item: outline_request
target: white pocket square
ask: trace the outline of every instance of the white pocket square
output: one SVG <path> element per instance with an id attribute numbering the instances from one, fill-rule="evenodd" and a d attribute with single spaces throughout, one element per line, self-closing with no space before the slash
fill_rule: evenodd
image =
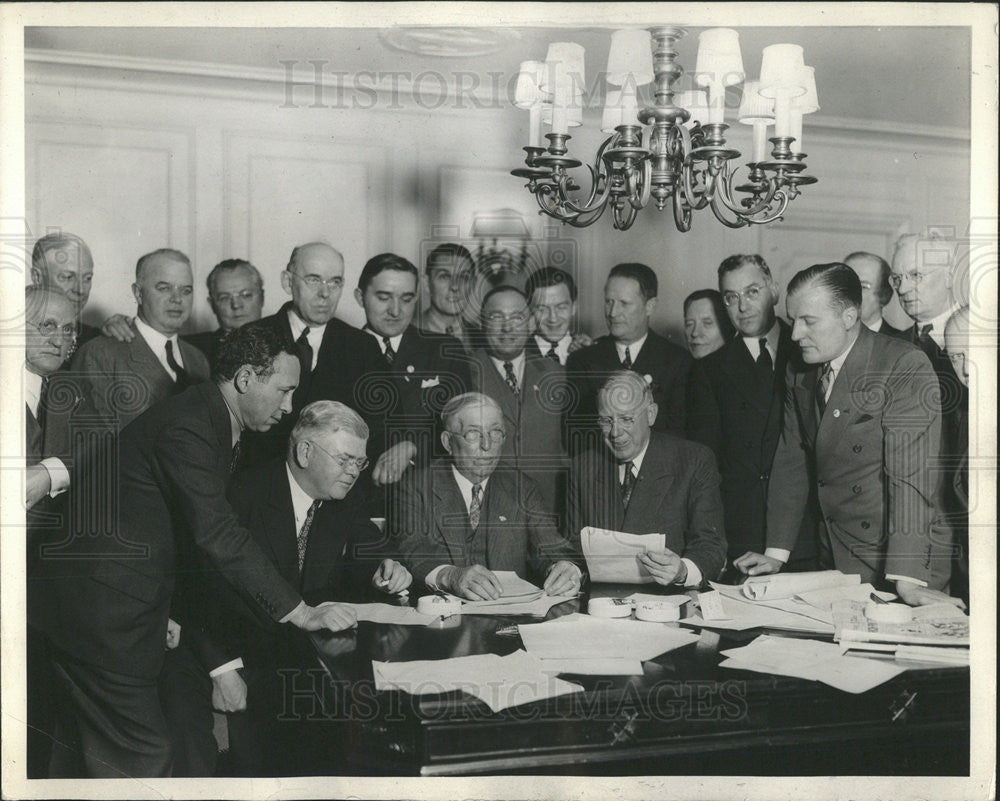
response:
<path id="1" fill-rule="evenodd" d="M 435 387 L 439 385 L 440 381 L 438 376 L 433 377 L 435 378 L 421 380 L 421 389 L 426 389 Z"/>

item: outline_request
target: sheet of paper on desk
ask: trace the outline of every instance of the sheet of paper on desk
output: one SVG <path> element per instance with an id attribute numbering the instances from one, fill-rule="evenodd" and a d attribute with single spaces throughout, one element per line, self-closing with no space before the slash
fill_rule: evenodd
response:
<path id="1" fill-rule="evenodd" d="M 914 619 L 907 623 L 888 623 L 869 620 L 865 614 L 865 604 L 849 601 L 839 601 L 833 605 L 833 617 L 836 627 L 835 638 L 853 641 L 867 641 L 922 645 L 969 646 L 969 619 L 965 614 L 955 615 L 954 611 L 945 611 L 943 603 L 940 609 L 920 612 L 920 619 L 915 607 Z"/>
<path id="2" fill-rule="evenodd" d="M 804 592 L 832 587 L 855 585 L 860 584 L 860 576 L 856 574 L 848 575 L 836 570 L 796 573 L 782 573 L 771 575 L 749 577 L 740 586 L 740 590 L 746 598 L 757 601 L 783 599 L 787 599 Z"/>
<path id="3" fill-rule="evenodd" d="M 427 660 L 393 663 L 372 661 L 376 690 L 398 689 L 414 695 L 443 693 L 455 690 L 461 690 L 482 700 L 495 712 L 535 700 L 581 691 L 581 686 L 556 678 L 553 674 L 542 669 L 540 661 L 524 651 L 518 651 L 505 657 L 494 654 L 485 654 L 439 660 Z"/>
<path id="4" fill-rule="evenodd" d="M 414 625 L 426 625 L 437 619 L 437 616 L 421 614 L 414 608 L 381 603 L 369 603 L 367 604 L 345 604 L 355 609 L 358 621 L 368 621 L 383 624 Z"/>
<path id="5" fill-rule="evenodd" d="M 627 619 L 602 619 L 576 613 L 555 620 L 536 624 L 519 625 L 518 630 L 525 648 L 540 659 L 591 658 L 615 657 L 647 660 L 669 651 L 697 641 L 698 636 L 692 632 L 677 628 L 669 624 L 638 621 Z"/>
<path id="6" fill-rule="evenodd" d="M 581 675 L 642 675 L 644 671 L 640 660 L 636 659 L 611 657 L 602 658 L 576 658 L 540 659 L 542 670 L 558 674 L 563 673 Z"/>
<path id="7" fill-rule="evenodd" d="M 535 598 L 542 593 L 542 589 L 517 575 L 515 571 L 493 571 L 501 586 L 501 597 L 508 600 Z"/>
<path id="8" fill-rule="evenodd" d="M 581 542 L 591 582 L 628 583 L 632 584 L 651 583 L 654 578 L 638 563 L 637 556 L 647 550 L 662 551 L 665 547 L 665 536 L 661 534 L 638 535 L 591 527 L 584 527 L 581 531 Z"/>
<path id="9" fill-rule="evenodd" d="M 849 600 L 864 603 L 868 601 L 872 593 L 886 601 L 894 601 L 897 596 L 893 593 L 875 590 L 874 586 L 869 583 L 853 585 L 843 585 L 796 593 L 796 598 L 814 607 L 828 611 L 832 611 L 832 604 L 841 600 Z"/>
<path id="10" fill-rule="evenodd" d="M 697 615 L 680 620 L 683 625 L 703 626 L 732 630 L 745 630 L 753 628 L 767 628 L 824 634 L 833 634 L 834 625 L 823 618 L 824 613 L 814 607 L 795 601 L 755 602 L 744 599 L 734 587 L 713 584 L 717 589 L 717 593 L 700 593 L 699 597 L 702 604 L 711 610 L 711 619 Z M 703 599 L 706 594 L 709 598 Z"/>
<path id="11" fill-rule="evenodd" d="M 464 602 L 462 608 L 462 615 L 524 615 L 534 617 L 545 617 L 551 607 L 572 599 L 577 596 L 550 596 L 543 594 L 533 600 L 527 601 L 506 601 L 502 603 L 491 602 L 481 605 L 477 602 Z"/>

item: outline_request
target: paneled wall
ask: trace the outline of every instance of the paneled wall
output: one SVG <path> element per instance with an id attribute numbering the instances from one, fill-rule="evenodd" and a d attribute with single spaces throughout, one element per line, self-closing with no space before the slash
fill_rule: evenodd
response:
<path id="1" fill-rule="evenodd" d="M 468 236 L 474 216 L 507 207 L 522 210 L 535 236 L 569 254 L 581 285 L 580 324 L 592 333 L 603 333 L 601 287 L 608 268 L 618 261 L 644 261 L 656 269 L 662 285 L 656 327 L 680 340 L 682 298 L 691 290 L 715 284 L 715 267 L 733 252 L 762 252 L 783 284 L 796 269 L 862 248 L 887 255 L 900 229 L 944 224 L 964 233 L 968 214 L 968 142 L 943 131 L 906 132 L 848 128 L 831 119 L 806 128 L 810 170 L 821 179 L 791 206 L 785 222 L 761 228 L 727 230 L 701 211 L 687 235 L 675 231 L 669 211 L 645 210 L 630 232 L 614 232 L 608 219 L 578 231 L 539 216 L 533 200 L 507 172 L 521 161 L 527 114 L 512 108 L 429 108 L 405 99 L 335 108 L 305 92 L 290 103 L 280 82 L 190 75 L 153 65 L 144 70 L 77 66 L 36 54 L 27 65 L 27 225 L 35 237 L 57 227 L 80 233 L 92 246 L 97 267 L 89 320 L 134 308 L 130 287 L 137 256 L 167 244 L 191 255 L 199 286 L 212 265 L 226 257 L 247 257 L 265 272 L 266 313 L 285 300 L 277 277 L 293 245 L 319 237 L 341 248 L 347 263 L 347 286 L 352 289 L 366 258 L 390 249 L 417 261 L 437 239 Z M 192 330 L 215 326 L 203 291 L 198 290 Z M 593 126 L 570 143 L 577 156 L 594 153 L 600 137 Z M 338 315 L 358 325 L 364 318 L 349 292 L 344 294 Z M 731 142 L 745 150 L 749 141 L 744 127 L 735 126 Z"/>

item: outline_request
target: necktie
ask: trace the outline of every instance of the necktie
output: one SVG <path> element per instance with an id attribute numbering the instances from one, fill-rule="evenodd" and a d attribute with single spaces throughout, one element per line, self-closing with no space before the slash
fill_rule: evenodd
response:
<path id="1" fill-rule="evenodd" d="M 310 529 L 316 512 L 321 503 L 319 500 L 314 500 L 309 509 L 305 520 L 297 536 L 298 564 L 300 574 L 303 568 Z"/>
<path id="2" fill-rule="evenodd" d="M 299 357 L 301 372 L 301 377 L 305 377 L 311 373 L 313 364 L 313 350 L 308 338 L 310 331 L 309 327 L 305 327 L 299 338 L 295 341 L 295 349 Z"/>
<path id="3" fill-rule="evenodd" d="M 631 460 L 624 464 L 625 469 L 623 479 L 621 484 L 623 505 L 627 508 L 635 483 L 635 476 L 633 472 L 634 464 Z"/>
<path id="4" fill-rule="evenodd" d="M 477 531 L 479 525 L 482 505 L 482 488 L 481 484 L 475 484 L 472 488 L 472 494 L 469 509 L 469 517 L 470 527 L 473 532 Z"/>
<path id="5" fill-rule="evenodd" d="M 773 360 L 766 346 L 768 341 L 763 337 L 759 339 L 760 351 L 756 361 L 757 370 L 759 375 L 764 382 L 769 384 L 773 376 Z"/>
<path id="6" fill-rule="evenodd" d="M 165 346 L 167 361 L 168 365 L 175 375 L 175 384 L 179 387 L 187 386 L 188 378 L 186 371 L 176 360 L 173 350 L 173 341 L 168 339 Z"/>
<path id="7" fill-rule="evenodd" d="M 37 407 L 35 417 L 41 430 L 44 431 L 47 412 L 47 398 L 49 387 L 49 379 L 47 376 L 42 378 Z"/>
<path id="8" fill-rule="evenodd" d="M 556 348 L 556 344 L 551 344 L 549 351 L 545 355 L 557 363 L 561 363 Z"/>
<path id="9" fill-rule="evenodd" d="M 514 375 L 512 362 L 506 361 L 508 362 L 504 362 L 505 376 L 505 380 L 515 397 L 515 398 L 519 398 L 520 393 L 516 376 Z"/>
<path id="10" fill-rule="evenodd" d="M 933 329 L 933 324 L 926 324 L 921 327 L 919 332 L 918 339 L 924 342 L 930 337 L 930 333 Z"/>
<path id="11" fill-rule="evenodd" d="M 627 346 L 625 350 L 624 358 L 621 363 L 622 367 L 629 370 L 632 369 L 632 360 L 629 347 Z"/>
<path id="12" fill-rule="evenodd" d="M 241 437 L 235 444 L 232 449 L 230 468 L 230 474 L 234 474 L 237 468 L 241 451 Z"/>
<path id="13" fill-rule="evenodd" d="M 817 402 L 821 418 L 825 411 L 829 390 L 833 382 L 833 370 L 829 362 L 823 365 L 819 375 L 817 387 Z"/>
<path id="14" fill-rule="evenodd" d="M 393 364 L 396 354 L 393 348 L 391 341 L 389 337 L 383 337 L 382 340 L 385 348 L 384 352 L 384 356 L 388 364 Z"/>

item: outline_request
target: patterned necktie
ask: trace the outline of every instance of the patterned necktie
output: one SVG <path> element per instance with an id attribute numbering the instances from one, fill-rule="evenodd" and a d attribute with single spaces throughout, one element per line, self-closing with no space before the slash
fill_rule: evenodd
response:
<path id="1" fill-rule="evenodd" d="M 188 382 L 188 375 L 183 367 L 177 361 L 174 354 L 172 340 L 167 339 L 165 347 L 167 361 L 168 365 L 175 375 L 175 383 L 178 388 L 186 386 Z"/>
<path id="2" fill-rule="evenodd" d="M 230 474 L 232 475 L 236 472 L 241 452 L 242 441 L 240 437 L 235 444 L 232 449 L 230 468 Z"/>
<path id="3" fill-rule="evenodd" d="M 391 365 L 394 362 L 396 355 L 389 337 L 383 337 L 382 340 L 385 350 L 384 351 L 384 356 L 387 363 Z"/>
<path id="4" fill-rule="evenodd" d="M 629 347 L 627 346 L 625 350 L 624 358 L 622 360 L 621 364 L 624 369 L 631 370 L 633 364 L 631 356 Z"/>
<path id="5" fill-rule="evenodd" d="M 473 532 L 477 531 L 479 525 L 482 505 L 482 488 L 481 484 L 475 484 L 472 488 L 472 494 L 469 509 L 469 519 L 470 527 Z"/>
<path id="6" fill-rule="evenodd" d="M 761 378 L 765 383 L 769 384 L 773 377 L 773 361 L 767 346 L 767 339 L 763 337 L 759 339 L 760 351 L 756 361 L 756 365 L 758 373 Z"/>
<path id="7" fill-rule="evenodd" d="M 512 362 L 508 361 L 504 362 L 505 376 L 505 380 L 514 395 L 515 399 L 519 399 L 520 393 L 517 379 L 513 371 L 513 366 Z"/>
<path id="8" fill-rule="evenodd" d="M 833 381 L 833 369 L 828 361 L 822 367 L 819 375 L 817 387 L 817 402 L 821 418 L 825 411 L 828 394 Z"/>
<path id="9" fill-rule="evenodd" d="M 309 534 L 316 510 L 318 509 L 322 502 L 318 500 L 314 500 L 309 509 L 305 520 L 297 536 L 298 564 L 300 574 L 303 569 L 308 541 Z"/>
<path id="10" fill-rule="evenodd" d="M 555 344 L 551 344 L 549 351 L 544 355 L 554 361 L 558 364 L 561 364 L 560 359 L 556 349 L 557 346 Z"/>
<path id="11" fill-rule="evenodd" d="M 621 485 L 623 506 L 627 508 L 635 485 L 635 476 L 633 472 L 634 464 L 631 460 L 624 464 L 625 469 L 623 479 Z"/>

